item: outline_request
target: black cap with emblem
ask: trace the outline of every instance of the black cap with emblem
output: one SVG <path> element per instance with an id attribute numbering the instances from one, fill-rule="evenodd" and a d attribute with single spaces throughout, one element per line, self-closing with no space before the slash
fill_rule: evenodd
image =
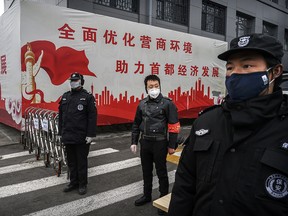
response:
<path id="1" fill-rule="evenodd" d="M 230 49 L 222 54 L 218 55 L 218 58 L 222 60 L 227 61 L 230 56 L 240 51 L 247 50 L 252 50 L 257 51 L 265 55 L 267 55 L 274 58 L 280 63 L 284 54 L 283 51 L 283 47 L 281 43 L 275 38 L 271 36 L 262 34 L 258 34 L 254 34 L 244 35 L 236 38 L 231 41 L 230 44 Z"/>
<path id="2" fill-rule="evenodd" d="M 79 74 L 81 73 L 75 72 L 71 74 L 69 80 L 73 81 L 77 80 L 81 80 L 81 84 L 83 87 L 84 83 L 84 80 L 83 75 Z"/>

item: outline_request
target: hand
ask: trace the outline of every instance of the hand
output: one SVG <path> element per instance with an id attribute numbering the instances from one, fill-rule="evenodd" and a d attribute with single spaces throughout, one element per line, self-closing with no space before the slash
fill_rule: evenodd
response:
<path id="1" fill-rule="evenodd" d="M 169 155 L 171 155 L 175 153 L 175 149 L 171 148 L 168 147 L 168 151 Z"/>
<path id="2" fill-rule="evenodd" d="M 135 154 L 136 154 L 137 150 L 137 145 L 136 144 L 132 144 L 130 147 L 131 152 Z"/>
<path id="3" fill-rule="evenodd" d="M 90 144 L 92 142 L 93 138 L 94 137 L 86 137 L 85 140 L 86 140 L 86 144 Z"/>

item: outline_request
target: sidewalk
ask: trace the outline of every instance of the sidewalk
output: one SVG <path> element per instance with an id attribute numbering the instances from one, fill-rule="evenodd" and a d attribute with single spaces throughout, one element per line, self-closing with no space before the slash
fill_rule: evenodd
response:
<path id="1" fill-rule="evenodd" d="M 97 128 L 97 136 L 96 140 L 102 140 L 100 139 L 119 137 L 119 138 L 124 137 L 131 136 L 131 124 L 125 124 L 127 125 L 122 125 L 102 126 Z M 14 144 L 20 144 L 21 142 L 21 131 L 18 130 L 12 127 L 6 125 L 2 123 L 0 123 L 0 146 L 2 146 Z"/>
<path id="2" fill-rule="evenodd" d="M 21 132 L 20 131 L 13 128 L 2 123 L 0 123 L 0 146 L 2 146 L 7 145 L 20 143 L 21 136 Z"/>

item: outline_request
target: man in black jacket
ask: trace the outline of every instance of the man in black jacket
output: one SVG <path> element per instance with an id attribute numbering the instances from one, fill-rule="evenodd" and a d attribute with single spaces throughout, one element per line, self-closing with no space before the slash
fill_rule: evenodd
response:
<path id="1" fill-rule="evenodd" d="M 71 91 L 64 93 L 59 104 L 59 134 L 66 148 L 68 165 L 70 172 L 70 183 L 64 188 L 64 192 L 68 192 L 78 188 L 78 191 L 80 195 L 86 194 L 87 190 L 88 166 L 88 161 L 87 159 L 91 142 L 96 135 L 97 110 L 94 96 L 83 89 L 84 80 L 82 75 L 78 73 L 73 73 L 70 77 L 70 81 Z"/>
<path id="2" fill-rule="evenodd" d="M 175 151 L 177 136 L 180 129 L 180 125 L 178 118 L 177 108 L 171 99 L 162 96 L 160 88 L 160 80 L 158 76 L 154 75 L 148 75 L 144 81 L 146 93 L 149 95 L 139 103 L 132 128 L 132 140 L 131 151 L 136 154 L 138 141 L 140 136 L 141 151 L 140 152 L 144 183 L 144 195 L 135 201 L 135 205 L 139 206 L 151 201 L 153 170 L 153 162 L 155 163 L 156 171 L 159 181 L 159 185 L 160 196 L 168 195 L 169 186 L 166 163 L 167 152 L 172 155 Z M 158 210 L 159 215 L 163 213 L 161 210 Z M 167 133 L 169 133 L 169 138 L 167 138 Z"/>
<path id="3" fill-rule="evenodd" d="M 273 37 L 261 34 L 251 34 L 232 39 L 229 50 L 219 55 L 219 59 L 226 61 L 226 85 L 228 94 L 221 106 L 215 106 L 203 112 L 193 124 L 190 135 L 190 142 L 183 150 L 177 171 L 169 209 L 169 216 L 223 216 L 269 216 L 273 215 L 284 216 L 288 215 L 288 100 L 279 87 L 283 69 L 281 62 L 283 54 L 283 48 L 281 43 Z"/>

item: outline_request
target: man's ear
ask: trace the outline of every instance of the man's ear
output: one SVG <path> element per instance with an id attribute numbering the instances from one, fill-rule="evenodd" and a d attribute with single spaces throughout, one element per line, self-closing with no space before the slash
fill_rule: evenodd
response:
<path id="1" fill-rule="evenodd" d="M 273 69 L 273 75 L 274 79 L 278 78 L 283 72 L 283 65 L 281 64 L 276 65 Z"/>

